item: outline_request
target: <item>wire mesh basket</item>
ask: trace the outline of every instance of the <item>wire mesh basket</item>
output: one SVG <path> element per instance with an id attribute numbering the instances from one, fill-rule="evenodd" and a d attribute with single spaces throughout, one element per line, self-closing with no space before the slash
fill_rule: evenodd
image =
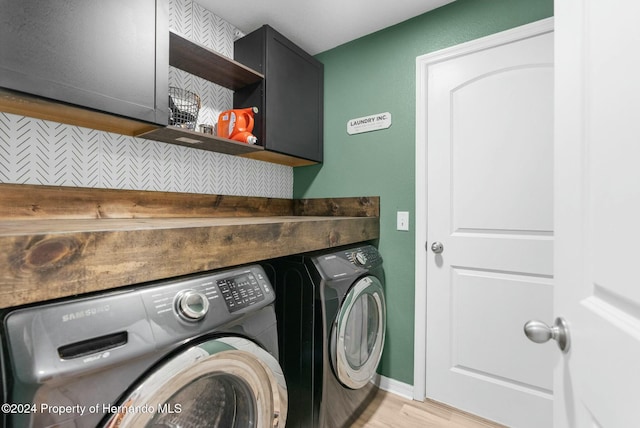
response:
<path id="1" fill-rule="evenodd" d="M 192 130 L 195 130 L 198 115 L 201 105 L 200 97 L 196 93 L 175 87 L 169 87 L 169 107 L 170 111 L 169 116 L 169 124 L 175 126 Z"/>

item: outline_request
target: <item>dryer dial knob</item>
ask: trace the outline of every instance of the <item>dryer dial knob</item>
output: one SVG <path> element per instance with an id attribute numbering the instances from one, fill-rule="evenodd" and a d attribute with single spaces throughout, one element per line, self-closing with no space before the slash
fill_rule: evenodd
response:
<path id="1" fill-rule="evenodd" d="M 354 253 L 353 258 L 354 263 L 357 265 L 362 266 L 366 265 L 367 261 L 368 261 L 366 256 L 363 252 L 357 251 L 359 252 Z"/>
<path id="2" fill-rule="evenodd" d="M 209 308 L 209 302 L 206 296 L 203 294 L 193 290 L 185 290 L 178 294 L 177 299 L 177 310 L 179 315 L 184 319 L 188 321 L 197 321 L 203 319 Z"/>

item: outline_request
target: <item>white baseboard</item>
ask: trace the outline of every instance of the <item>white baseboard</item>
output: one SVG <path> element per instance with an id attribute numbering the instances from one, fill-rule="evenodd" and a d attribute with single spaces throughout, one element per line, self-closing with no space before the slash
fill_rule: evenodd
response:
<path id="1" fill-rule="evenodd" d="M 412 400 L 413 398 L 413 385 L 408 384 L 377 374 L 373 381 L 377 386 L 381 389 L 405 398 Z"/>

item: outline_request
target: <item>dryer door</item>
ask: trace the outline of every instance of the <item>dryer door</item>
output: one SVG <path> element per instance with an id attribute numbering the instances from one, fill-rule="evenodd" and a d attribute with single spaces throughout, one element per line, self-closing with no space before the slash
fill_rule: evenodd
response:
<path id="1" fill-rule="evenodd" d="M 217 427 L 221 428 L 244 427 L 284 427 L 287 413 L 287 392 L 284 378 L 278 362 L 268 353 L 251 341 L 237 337 L 226 337 L 199 344 L 179 353 L 157 368 L 139 384 L 131 394 L 111 409 L 111 416 L 104 426 L 108 428 L 124 427 Z"/>
<path id="2" fill-rule="evenodd" d="M 348 292 L 341 306 L 332 330 L 331 345 L 331 357 L 335 373 L 339 381 L 344 385 L 352 389 L 359 389 L 366 385 L 374 376 L 381 357 L 385 338 L 386 320 L 386 308 L 383 290 L 381 282 L 375 276 L 367 276 L 360 279 Z"/>

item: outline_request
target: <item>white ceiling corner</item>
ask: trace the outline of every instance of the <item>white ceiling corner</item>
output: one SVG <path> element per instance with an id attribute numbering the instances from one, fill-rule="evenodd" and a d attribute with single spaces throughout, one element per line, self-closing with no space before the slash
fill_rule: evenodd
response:
<path id="1" fill-rule="evenodd" d="M 242 2 L 221 2 L 217 0 L 195 0 L 201 5 L 247 34 L 265 24 L 270 25 L 310 54 L 314 55 L 404 21 L 449 3 L 455 0 L 381 0 L 374 2 L 363 0 L 335 0 L 315 1 L 293 0 L 246 0 Z"/>

